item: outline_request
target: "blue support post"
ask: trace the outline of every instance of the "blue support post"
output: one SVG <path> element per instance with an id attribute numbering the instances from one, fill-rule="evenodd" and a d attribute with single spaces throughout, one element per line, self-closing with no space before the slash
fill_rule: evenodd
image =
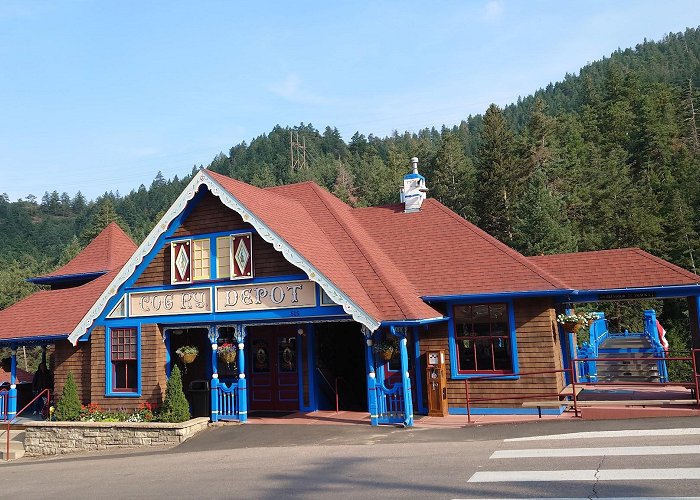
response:
<path id="1" fill-rule="evenodd" d="M 399 341 L 400 349 L 401 372 L 402 378 L 405 415 L 404 425 L 408 426 L 413 426 L 413 409 L 411 389 L 410 376 L 408 368 L 407 339 L 405 335 Z"/>
<path id="2" fill-rule="evenodd" d="M 423 403 L 423 376 L 424 374 L 421 365 L 420 359 L 421 353 L 420 354 L 419 327 L 414 327 L 413 330 L 414 358 L 414 371 L 416 382 L 416 397 L 418 412 L 422 414 L 427 414 L 427 410 Z"/>
<path id="3" fill-rule="evenodd" d="M 8 420 L 12 420 L 15 416 L 17 412 L 17 400 L 16 377 L 17 362 L 16 357 L 16 346 L 12 346 L 11 351 L 11 367 L 10 388 L 8 392 Z"/>
<path id="4" fill-rule="evenodd" d="M 217 422 L 219 418 L 218 397 L 218 365 L 217 361 L 218 339 L 218 327 L 212 326 L 210 328 L 209 337 L 211 344 L 211 372 L 210 395 L 210 404 L 211 422 Z"/>
<path id="5" fill-rule="evenodd" d="M 235 336 L 238 343 L 238 365 L 239 369 L 238 394 L 238 406 L 239 422 L 247 422 L 247 388 L 245 372 L 245 357 L 244 352 L 246 333 L 245 326 L 240 324 L 235 326 Z"/>
<path id="6" fill-rule="evenodd" d="M 365 352 L 366 358 L 367 380 L 368 402 L 368 409 L 370 416 L 370 421 L 372 426 L 378 426 L 378 415 L 376 377 L 372 348 L 373 343 L 372 338 L 372 332 L 364 326 L 362 329 L 366 341 Z"/>
<path id="7" fill-rule="evenodd" d="M 308 323 L 306 326 L 307 354 L 308 377 L 309 389 L 309 411 L 318 411 L 317 397 L 316 390 L 317 392 L 315 357 L 315 331 L 313 323 Z"/>

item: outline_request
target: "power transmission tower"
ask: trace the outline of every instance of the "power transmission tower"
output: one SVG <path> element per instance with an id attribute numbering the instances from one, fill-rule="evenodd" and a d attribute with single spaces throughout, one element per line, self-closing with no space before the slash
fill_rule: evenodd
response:
<path id="1" fill-rule="evenodd" d="M 302 135 L 302 142 L 299 142 L 299 135 L 297 130 L 296 137 L 293 136 L 294 132 L 290 131 L 290 154 L 291 168 L 292 172 L 302 169 L 307 169 L 305 139 Z"/>

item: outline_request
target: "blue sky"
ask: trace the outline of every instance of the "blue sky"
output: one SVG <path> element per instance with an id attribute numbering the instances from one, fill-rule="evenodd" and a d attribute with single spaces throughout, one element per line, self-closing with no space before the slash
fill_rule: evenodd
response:
<path id="1" fill-rule="evenodd" d="M 311 123 L 318 129 L 335 125 L 347 141 L 355 131 L 383 136 L 399 131 L 454 124 L 471 114 L 482 113 L 491 102 L 504 106 L 618 49 L 700 25 L 700 1 L 450 1 L 217 2 L 69 0 L 43 1 L 0 0 L 0 190 L 13 200 L 56 190 L 73 195 L 78 189 L 91 199 L 108 190 L 126 193 L 142 184 L 149 185 L 159 170 L 167 177 L 186 174 L 195 165 L 207 165 L 216 154 L 271 130 L 272 126 Z"/>

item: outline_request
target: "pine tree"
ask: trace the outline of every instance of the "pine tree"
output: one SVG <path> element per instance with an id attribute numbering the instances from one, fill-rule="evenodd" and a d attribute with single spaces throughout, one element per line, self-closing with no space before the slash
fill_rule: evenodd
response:
<path id="1" fill-rule="evenodd" d="M 184 394 L 182 384 L 181 373 L 179 367 L 175 365 L 167 382 L 165 396 L 161 413 L 160 420 L 166 422 L 182 422 L 188 420 L 190 417 L 189 405 Z"/>
<path id="2" fill-rule="evenodd" d="M 77 389 L 72 372 L 68 371 L 62 394 L 56 405 L 55 415 L 57 420 L 64 421 L 74 421 L 79 419 L 81 407 L 81 403 L 77 393 Z"/>
<path id="3" fill-rule="evenodd" d="M 112 222 L 118 223 L 128 234 L 129 232 L 124 222 L 117 213 L 114 207 L 114 204 L 111 198 L 105 196 L 99 206 L 95 214 L 92 218 L 89 224 L 80 236 L 80 243 L 84 246 L 94 239 L 104 228 Z"/>
<path id="4" fill-rule="evenodd" d="M 477 179 L 478 189 L 476 193 L 477 205 L 477 215 L 480 227 L 505 243 L 510 243 L 513 239 L 513 209 L 517 177 L 514 139 L 502 112 L 498 106 L 491 104 L 487 110 L 484 119 L 484 125 L 479 146 L 476 153 Z"/>
<path id="5" fill-rule="evenodd" d="M 475 170 L 471 161 L 467 159 L 456 136 L 447 130 L 443 135 L 442 144 L 434 161 L 430 188 L 432 196 L 463 217 L 471 220 L 476 219 L 473 206 L 474 198 Z"/>
<path id="6" fill-rule="evenodd" d="M 554 196 L 547 188 L 547 180 L 542 168 L 538 168 L 532 176 L 520 202 L 516 205 L 515 224 L 515 247 L 526 255 L 536 255 L 571 252 L 576 250 L 575 239 L 569 223 L 564 218 L 561 201 Z"/>

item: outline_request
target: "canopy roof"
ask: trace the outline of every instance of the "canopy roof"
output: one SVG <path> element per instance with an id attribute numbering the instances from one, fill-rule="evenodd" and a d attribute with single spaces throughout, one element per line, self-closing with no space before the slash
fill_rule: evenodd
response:
<path id="1" fill-rule="evenodd" d="M 590 290 L 657 287 L 662 286 L 693 285 L 700 283 L 700 276 L 653 255 L 638 248 L 623 248 L 618 249 L 537 256 L 528 258 L 536 265 L 559 277 L 570 286 L 579 290 Z"/>
<path id="2" fill-rule="evenodd" d="M 77 255 L 69 262 L 63 266 L 45 275 L 29 279 L 30 282 L 48 284 L 60 281 L 64 281 L 73 277 L 79 277 L 87 275 L 100 275 L 122 266 L 132 255 L 137 247 L 133 241 L 125 233 L 117 223 L 111 222 Z"/>

